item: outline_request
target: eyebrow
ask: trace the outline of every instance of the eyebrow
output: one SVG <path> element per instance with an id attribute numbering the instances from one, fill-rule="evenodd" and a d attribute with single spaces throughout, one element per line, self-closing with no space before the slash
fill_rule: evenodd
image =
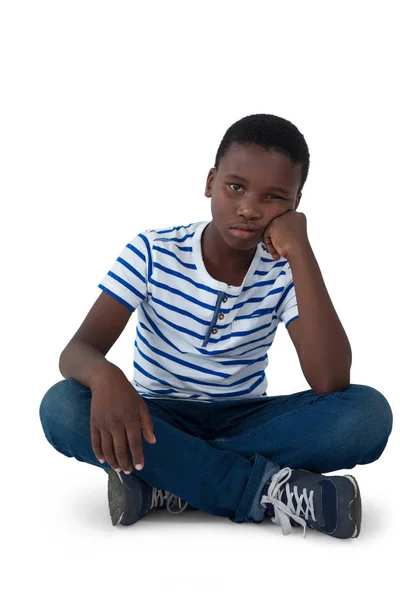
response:
<path id="1" fill-rule="evenodd" d="M 229 174 L 225 176 L 227 177 L 225 178 L 235 178 L 241 180 L 246 183 L 249 183 L 247 179 L 241 176 L 233 174 Z M 277 186 L 268 186 L 270 189 L 279 191 L 286 194 L 290 194 L 288 193 L 290 192 L 281 187 Z"/>

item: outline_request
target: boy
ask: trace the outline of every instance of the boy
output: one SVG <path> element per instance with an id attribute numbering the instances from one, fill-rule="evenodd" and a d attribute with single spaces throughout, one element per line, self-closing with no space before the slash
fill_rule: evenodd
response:
<path id="1" fill-rule="evenodd" d="M 153 509 L 198 509 L 236 521 L 260 523 L 266 515 L 288 535 L 294 525 L 306 526 L 338 538 L 358 537 L 361 524 L 361 501 L 359 488 L 354 476 L 323 476 L 327 472 L 373 462 L 382 454 L 392 429 L 392 412 L 386 397 L 370 386 L 350 384 L 351 347 L 331 302 L 307 235 L 306 216 L 297 211 L 309 168 L 308 147 L 302 134 L 291 122 L 277 116 L 260 114 L 245 117 L 228 128 L 218 150 L 215 165 L 208 174 L 205 195 L 211 199 L 212 221 L 141 232 L 127 244 L 99 286 L 102 293 L 60 357 L 60 371 L 66 379 L 49 388 L 40 405 L 40 416 L 47 440 L 63 454 L 102 468 L 108 473 L 108 497 L 112 524 L 131 525 Z M 283 396 L 268 397 L 265 372 L 269 352 L 279 323 L 283 321 L 295 347 L 310 390 Z M 136 308 L 138 313 L 134 354 L 134 376 L 132 382 L 105 357 Z"/>

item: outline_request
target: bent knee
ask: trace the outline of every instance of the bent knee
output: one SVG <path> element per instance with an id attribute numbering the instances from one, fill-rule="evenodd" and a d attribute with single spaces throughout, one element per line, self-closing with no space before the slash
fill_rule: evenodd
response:
<path id="1" fill-rule="evenodd" d="M 39 409 L 39 415 L 43 428 L 50 427 L 51 423 L 58 422 L 67 423 L 74 419 L 74 414 L 78 411 L 81 404 L 86 400 L 91 398 L 91 390 L 87 388 L 74 379 L 63 379 L 52 386 L 48 389 L 41 401 Z"/>
<path id="2" fill-rule="evenodd" d="M 391 407 L 387 399 L 379 390 L 367 385 L 351 384 L 349 388 L 343 392 L 339 392 L 339 394 L 347 394 L 355 404 L 352 406 L 352 410 L 357 414 L 357 419 L 360 423 L 369 424 L 374 431 L 388 437 L 392 431 L 393 421 L 393 415 Z"/>

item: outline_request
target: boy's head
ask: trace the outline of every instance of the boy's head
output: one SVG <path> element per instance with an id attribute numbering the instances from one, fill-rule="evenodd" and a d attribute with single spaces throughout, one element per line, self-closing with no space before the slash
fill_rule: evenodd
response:
<path id="1" fill-rule="evenodd" d="M 211 204 L 213 236 L 221 236 L 227 245 L 238 249 L 249 250 L 257 245 L 263 238 L 263 233 L 272 220 L 291 209 L 297 209 L 302 193 L 302 189 L 307 178 L 309 167 L 309 151 L 303 135 L 290 121 L 271 114 L 257 114 L 247 116 L 233 124 L 226 132 L 219 146 L 214 165 L 207 177 L 205 196 L 212 198 Z M 239 224 L 247 224 L 257 230 L 252 238 L 240 239 L 232 235 L 231 228 Z"/>

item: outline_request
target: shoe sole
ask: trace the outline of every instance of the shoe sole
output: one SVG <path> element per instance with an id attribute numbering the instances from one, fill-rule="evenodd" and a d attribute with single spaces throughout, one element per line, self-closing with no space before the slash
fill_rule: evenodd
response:
<path id="1" fill-rule="evenodd" d="M 357 482 L 355 478 L 351 475 L 347 474 L 345 477 L 351 481 L 354 487 L 355 495 L 354 499 L 350 502 L 349 507 L 349 518 L 353 521 L 355 526 L 355 530 L 351 537 L 351 538 L 355 538 L 359 536 L 361 530 L 362 512 L 362 507 L 360 490 Z"/>
<path id="2" fill-rule="evenodd" d="M 129 495 L 128 491 L 115 470 L 111 470 L 109 473 L 108 484 L 108 498 L 109 510 L 113 527 L 120 524 L 129 506 Z"/>

